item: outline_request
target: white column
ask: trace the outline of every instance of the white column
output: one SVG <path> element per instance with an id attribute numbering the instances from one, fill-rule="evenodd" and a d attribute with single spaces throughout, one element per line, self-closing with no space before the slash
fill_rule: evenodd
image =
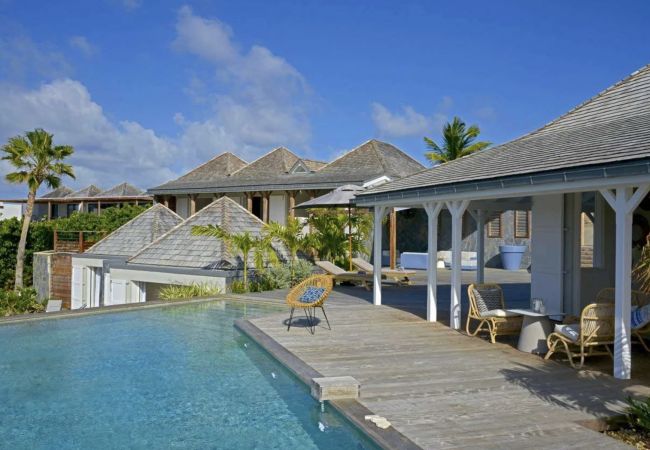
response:
<path id="1" fill-rule="evenodd" d="M 620 187 L 613 190 L 601 190 L 601 193 L 615 212 L 616 220 L 615 292 L 615 329 L 614 352 L 614 377 L 621 379 L 631 379 L 631 329 L 630 325 L 631 299 L 631 270 L 632 258 L 631 245 L 633 212 L 650 189 L 650 185 L 640 187 L 634 192 L 632 187 Z"/>
<path id="2" fill-rule="evenodd" d="M 442 203 L 425 203 L 424 208 L 428 217 L 428 255 L 427 278 L 427 321 L 433 322 L 437 321 L 437 248 L 438 226 L 438 217 L 443 205 Z"/>
<path id="3" fill-rule="evenodd" d="M 469 211 L 476 223 L 477 243 L 477 265 L 476 282 L 480 284 L 484 283 L 485 247 L 485 211 L 482 210 Z"/>
<path id="4" fill-rule="evenodd" d="M 373 264 L 374 262 L 373 275 L 373 301 L 374 305 L 381 305 L 381 284 L 382 266 L 381 262 L 382 256 L 382 221 L 387 209 L 385 206 L 375 206 L 374 213 L 374 237 L 373 241 L 374 249 Z"/>
<path id="5" fill-rule="evenodd" d="M 469 203 L 469 200 L 451 201 L 446 203 L 452 217 L 452 258 L 450 318 L 450 327 L 453 329 L 460 329 L 461 315 L 461 289 L 462 281 L 461 262 L 462 256 L 461 252 L 462 244 L 462 221 L 463 215 Z"/>

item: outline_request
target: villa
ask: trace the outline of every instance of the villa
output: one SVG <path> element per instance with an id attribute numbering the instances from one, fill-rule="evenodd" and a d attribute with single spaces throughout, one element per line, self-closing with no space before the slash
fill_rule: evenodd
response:
<path id="1" fill-rule="evenodd" d="M 153 198 L 131 184 L 124 182 L 105 190 L 101 189 L 94 185 L 90 185 L 82 189 L 74 191 L 66 186 L 62 186 L 35 199 L 35 204 L 32 216 L 34 220 L 53 219 L 67 217 L 74 212 L 94 212 L 100 215 L 102 210 L 111 207 L 125 205 L 144 205 L 152 203 Z M 6 204 L 17 204 L 24 205 L 28 199 L 9 199 L 0 201 Z"/>

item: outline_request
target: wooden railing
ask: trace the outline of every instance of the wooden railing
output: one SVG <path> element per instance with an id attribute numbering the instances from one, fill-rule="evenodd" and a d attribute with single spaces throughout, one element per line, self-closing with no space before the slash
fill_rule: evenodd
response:
<path id="1" fill-rule="evenodd" d="M 85 251 L 105 236 L 107 232 L 101 231 L 64 231 L 54 230 L 53 245 L 53 250 L 63 252 L 72 252 L 81 253 Z"/>

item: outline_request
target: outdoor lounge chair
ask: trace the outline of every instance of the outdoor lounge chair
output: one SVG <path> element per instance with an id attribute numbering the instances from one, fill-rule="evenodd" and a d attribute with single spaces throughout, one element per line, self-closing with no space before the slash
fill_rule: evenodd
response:
<path id="1" fill-rule="evenodd" d="M 549 335 L 547 339 L 548 349 L 544 359 L 549 359 L 554 353 L 563 352 L 567 354 L 572 367 L 579 369 L 583 367 L 585 357 L 590 356 L 607 354 L 613 357 L 610 347 L 614 341 L 614 304 L 608 302 L 589 304 L 582 311 L 579 324 L 569 324 L 557 325 L 554 332 Z M 577 366 L 572 359 L 579 356 L 580 362 Z M 598 350 L 599 346 L 605 350 Z"/>
<path id="2" fill-rule="evenodd" d="M 399 285 L 410 285 L 411 281 L 409 277 L 414 275 L 417 272 L 413 271 L 399 270 L 387 268 L 382 268 L 382 275 L 392 279 Z M 374 273 L 374 266 L 369 262 L 361 258 L 352 258 L 353 265 L 363 272 L 370 274 Z"/>
<path id="3" fill-rule="evenodd" d="M 292 289 L 291 289 L 286 298 L 286 302 L 291 308 L 291 312 L 288 324 L 287 331 L 289 331 L 292 323 L 294 312 L 296 308 L 301 308 L 305 311 L 311 334 L 314 334 L 315 330 L 316 308 L 320 308 L 327 322 L 328 328 L 331 330 L 330 324 L 324 309 L 323 305 L 333 287 L 333 281 L 331 276 L 327 275 L 314 275 L 304 280 Z"/>
<path id="4" fill-rule="evenodd" d="M 515 335 L 519 334 L 522 326 L 523 316 L 506 310 L 502 288 L 497 284 L 471 284 L 468 288 L 469 306 L 470 304 L 466 325 L 466 331 L 468 335 L 475 336 L 480 332 L 488 332 L 492 343 L 496 343 L 496 337 L 503 335 Z M 478 322 L 474 331 L 471 331 L 473 320 Z"/>
<path id="5" fill-rule="evenodd" d="M 646 325 L 636 329 L 632 328 L 632 335 L 634 340 L 639 342 L 647 352 L 650 352 L 650 347 L 645 340 L 650 338 L 650 324 L 646 324 Z M 643 307 L 650 304 L 650 295 L 637 290 L 631 290 L 631 305 L 634 307 Z M 615 292 L 614 288 L 604 288 L 597 294 L 596 303 L 615 303 Z"/>
<path id="6" fill-rule="evenodd" d="M 370 285 L 373 281 L 373 274 L 371 273 L 348 272 L 336 265 L 328 261 L 316 261 L 315 264 L 333 277 L 333 283 L 340 282 L 349 282 L 358 283 L 364 286 L 366 290 L 370 290 Z M 386 278 L 383 274 L 381 278 Z"/>

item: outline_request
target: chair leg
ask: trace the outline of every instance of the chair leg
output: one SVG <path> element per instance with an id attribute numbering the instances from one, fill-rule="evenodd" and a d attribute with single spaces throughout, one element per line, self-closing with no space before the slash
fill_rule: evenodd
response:
<path id="1" fill-rule="evenodd" d="M 645 350 L 646 352 L 650 352 L 650 348 L 643 337 L 642 337 L 640 333 L 634 333 Z"/>
<path id="2" fill-rule="evenodd" d="M 293 307 L 292 306 L 290 316 L 288 324 L 287 331 L 289 331 L 291 326 L 293 316 L 295 308 Z"/>
<path id="3" fill-rule="evenodd" d="M 328 325 L 328 329 L 331 330 L 331 328 L 328 318 L 326 314 L 323 306 L 320 306 L 321 309 Z"/>
<path id="4" fill-rule="evenodd" d="M 309 327 L 309 331 L 313 336 L 314 332 L 313 320 L 312 320 L 310 308 L 304 308 L 305 315 L 307 319 Z"/>

